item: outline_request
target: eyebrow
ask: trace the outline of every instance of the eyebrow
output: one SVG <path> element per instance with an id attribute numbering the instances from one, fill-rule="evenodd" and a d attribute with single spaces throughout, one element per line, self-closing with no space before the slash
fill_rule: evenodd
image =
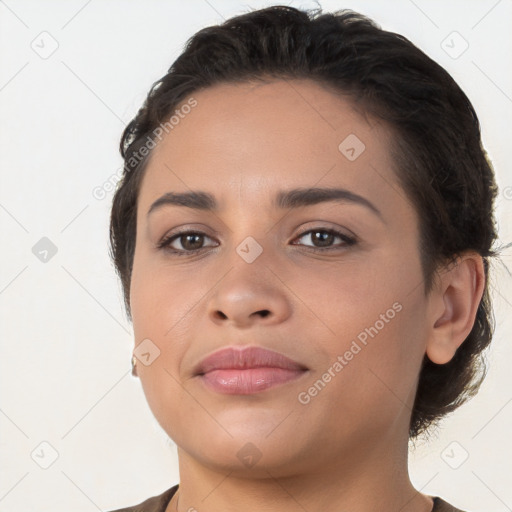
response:
<path id="1" fill-rule="evenodd" d="M 292 190 L 281 191 L 276 194 L 273 199 L 272 206 L 277 209 L 290 209 L 297 208 L 319 204 L 325 202 L 333 202 L 354 203 L 364 206 L 374 213 L 382 220 L 382 214 L 378 208 L 365 198 L 355 193 L 345 189 L 335 188 L 297 188 Z M 153 202 L 146 215 L 148 215 L 165 205 L 172 205 L 207 211 L 218 211 L 218 204 L 215 198 L 212 194 L 202 191 L 191 191 L 182 193 L 168 192 Z"/>

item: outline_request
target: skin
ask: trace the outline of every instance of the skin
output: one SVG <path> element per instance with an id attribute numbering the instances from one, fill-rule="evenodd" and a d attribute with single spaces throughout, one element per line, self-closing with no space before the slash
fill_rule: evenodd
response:
<path id="1" fill-rule="evenodd" d="M 355 111 L 346 99 L 309 80 L 276 80 L 266 83 L 222 84 L 194 93 L 197 104 L 154 149 L 141 186 L 137 206 L 137 234 L 130 297 L 136 346 L 148 337 L 161 353 L 150 365 L 136 364 L 149 406 L 163 429 L 178 445 L 180 488 L 166 510 L 225 512 L 244 510 L 277 511 L 430 512 L 433 499 L 414 490 L 407 469 L 408 427 L 422 359 L 426 352 L 435 363 L 448 362 L 471 329 L 484 285 L 482 258 L 470 252 L 440 274 L 433 291 L 426 296 L 418 248 L 419 232 L 417 213 L 397 181 L 388 148 L 393 134 L 388 127 Z M 228 345 L 257 345 L 280 352 L 310 369 L 300 379 L 251 395 L 224 395 L 208 390 L 192 370 L 206 356 Z M 380 211 L 380 216 L 363 205 L 348 201 L 328 202 L 286 210 L 275 209 L 270 202 L 276 192 L 298 187 L 342 187 L 367 199 Z M 308 390 L 350 347 L 359 334 L 374 324 L 397 302 L 402 308 L 307 404 L 299 403 L 298 394 Z M 167 192 L 184 192 L 198 189 L 215 195 L 220 207 L 215 213 L 168 204 L 146 215 L 152 203 Z M 197 253 L 177 256 L 156 247 L 158 242 L 178 228 L 201 231 L 207 236 L 195 246 L 182 237 L 171 243 L 176 250 L 205 247 Z M 353 246 L 333 237 L 330 251 L 315 254 L 309 250 L 319 244 L 307 230 L 333 229 L 358 239 Z M 365 150 L 350 162 L 337 147 L 351 133 L 365 143 Z M 250 235 L 264 251 L 250 264 L 235 249 Z M 249 442 L 257 448 L 245 448 L 261 457 L 254 466 L 244 465 L 236 453 Z"/>

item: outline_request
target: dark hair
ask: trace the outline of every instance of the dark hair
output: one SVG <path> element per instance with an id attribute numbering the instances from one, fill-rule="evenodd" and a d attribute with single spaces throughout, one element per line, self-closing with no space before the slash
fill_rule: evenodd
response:
<path id="1" fill-rule="evenodd" d="M 476 393 L 486 373 L 482 353 L 491 341 L 493 326 L 488 280 L 489 257 L 495 255 L 492 246 L 496 238 L 493 204 L 497 192 L 493 171 L 482 145 L 478 118 L 468 98 L 446 71 L 403 36 L 383 30 L 373 21 L 353 11 L 341 10 L 334 13 L 322 13 L 320 9 L 307 11 L 285 6 L 273 6 L 234 17 L 217 26 L 204 28 L 195 34 L 164 77 L 154 83 L 143 105 L 122 134 L 120 150 L 125 162 L 124 174 L 113 199 L 110 229 L 111 256 L 122 283 L 127 314 L 131 321 L 129 294 L 136 235 L 136 206 L 139 188 L 148 158 L 140 158 L 141 150 L 180 104 L 193 93 L 215 84 L 270 79 L 311 79 L 337 93 L 347 96 L 359 110 L 387 123 L 395 135 L 390 150 L 396 164 L 396 174 L 400 184 L 416 208 L 420 221 L 420 251 L 426 295 L 431 289 L 438 268 L 471 249 L 483 256 L 486 284 L 472 330 L 451 361 L 442 365 L 434 364 L 424 355 L 409 431 L 410 438 L 415 438 Z"/>

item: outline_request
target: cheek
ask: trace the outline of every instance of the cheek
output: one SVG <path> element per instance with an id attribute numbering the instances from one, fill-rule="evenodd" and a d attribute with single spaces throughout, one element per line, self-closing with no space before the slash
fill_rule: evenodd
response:
<path id="1" fill-rule="evenodd" d="M 150 339 L 151 352 L 158 354 L 147 366 L 139 357 L 137 364 L 137 372 L 148 404 L 154 416 L 164 430 L 173 439 L 179 439 L 180 427 L 176 419 L 191 405 L 186 403 L 186 396 L 183 392 L 179 371 L 179 363 L 186 349 L 179 341 L 178 327 L 172 328 L 178 322 L 179 308 L 173 308 L 173 304 L 163 296 L 165 283 L 160 280 L 152 279 L 146 276 L 140 281 L 135 275 L 132 285 L 132 314 L 135 344 L 135 354 L 138 350 L 137 346 L 147 346 Z"/>
<path id="2" fill-rule="evenodd" d="M 283 280 L 291 285 L 295 296 L 299 299 L 298 306 L 302 313 L 315 315 L 317 324 L 323 323 L 325 334 L 331 333 L 333 339 L 349 339 L 373 325 L 380 319 L 380 315 L 391 309 L 388 316 L 396 317 L 392 304 L 398 303 L 404 305 L 411 301 L 417 301 L 416 297 L 422 288 L 422 274 L 419 260 L 416 254 L 409 255 L 396 247 L 388 246 L 372 250 L 367 256 L 362 253 L 351 255 L 330 264 L 311 260 L 298 271 L 293 269 L 284 275 Z M 414 308 L 421 307 L 421 304 L 415 303 Z"/>
<path id="3" fill-rule="evenodd" d="M 375 253 L 363 264 L 352 264 L 349 260 L 321 269 L 318 265 L 313 271 L 301 273 L 300 279 L 295 279 L 293 288 L 298 297 L 302 297 L 308 308 L 302 308 L 307 315 L 313 314 L 310 332 L 317 356 L 317 365 L 312 380 L 316 380 L 330 369 L 338 378 L 324 377 L 337 384 L 332 385 L 333 398 L 337 400 L 350 395 L 375 404 L 385 398 L 395 400 L 393 392 L 405 401 L 414 385 L 425 349 L 424 328 L 424 314 L 426 305 L 423 295 L 423 282 L 419 258 L 411 251 L 413 257 L 394 247 Z"/>
<path id="4" fill-rule="evenodd" d="M 181 281 L 184 280 L 185 273 L 158 265 L 154 258 L 141 252 L 139 255 L 135 254 L 130 290 L 130 300 L 136 344 L 146 337 L 153 337 L 162 343 L 173 334 L 180 319 L 185 317 L 192 306 L 191 303 L 194 287 L 189 280 L 189 294 L 185 293 Z"/>
<path id="5" fill-rule="evenodd" d="M 134 262 L 130 287 L 130 297 L 131 311 L 134 334 L 134 352 L 138 358 L 137 367 L 137 372 L 149 405 L 158 421 L 164 414 L 164 406 L 172 408 L 179 403 L 179 392 L 176 373 L 173 363 L 179 356 L 180 345 L 172 341 L 177 338 L 171 335 L 173 326 L 176 322 L 176 315 L 180 314 L 179 307 L 173 303 L 178 302 L 179 294 L 169 292 L 174 289 L 164 278 L 164 274 L 156 272 L 150 258 L 145 258 L 143 254 L 135 252 Z M 143 353 L 150 353 L 150 357 L 144 358 Z M 150 363 L 145 364 L 148 358 Z"/>
<path id="6" fill-rule="evenodd" d="M 375 434 L 383 435 L 398 424 L 396 418 L 403 418 L 403 425 L 407 424 L 406 419 L 413 407 L 416 384 L 424 351 L 424 343 L 416 334 L 420 297 L 417 302 L 411 299 L 390 303 L 386 296 L 381 307 L 375 307 L 362 313 L 359 308 L 350 308 L 348 301 L 344 312 L 338 314 L 338 323 L 333 323 L 337 335 L 325 341 L 321 348 L 327 352 L 321 363 L 315 366 L 315 370 L 308 382 L 299 390 L 302 394 L 297 398 L 301 404 L 304 422 L 316 423 L 316 428 L 322 432 L 329 432 L 341 442 L 345 439 L 360 439 L 363 444 L 366 438 Z M 320 354 L 320 347 L 315 352 Z"/>

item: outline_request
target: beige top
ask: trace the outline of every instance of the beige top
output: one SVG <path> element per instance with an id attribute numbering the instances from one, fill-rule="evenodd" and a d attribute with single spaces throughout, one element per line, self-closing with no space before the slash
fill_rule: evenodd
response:
<path id="1" fill-rule="evenodd" d="M 176 485 L 168 489 L 161 494 L 150 498 L 134 506 L 115 510 L 110 512 L 165 512 L 166 509 L 173 495 L 177 492 L 179 484 Z M 432 512 L 465 512 L 452 506 L 438 497 L 433 497 L 434 505 Z"/>

